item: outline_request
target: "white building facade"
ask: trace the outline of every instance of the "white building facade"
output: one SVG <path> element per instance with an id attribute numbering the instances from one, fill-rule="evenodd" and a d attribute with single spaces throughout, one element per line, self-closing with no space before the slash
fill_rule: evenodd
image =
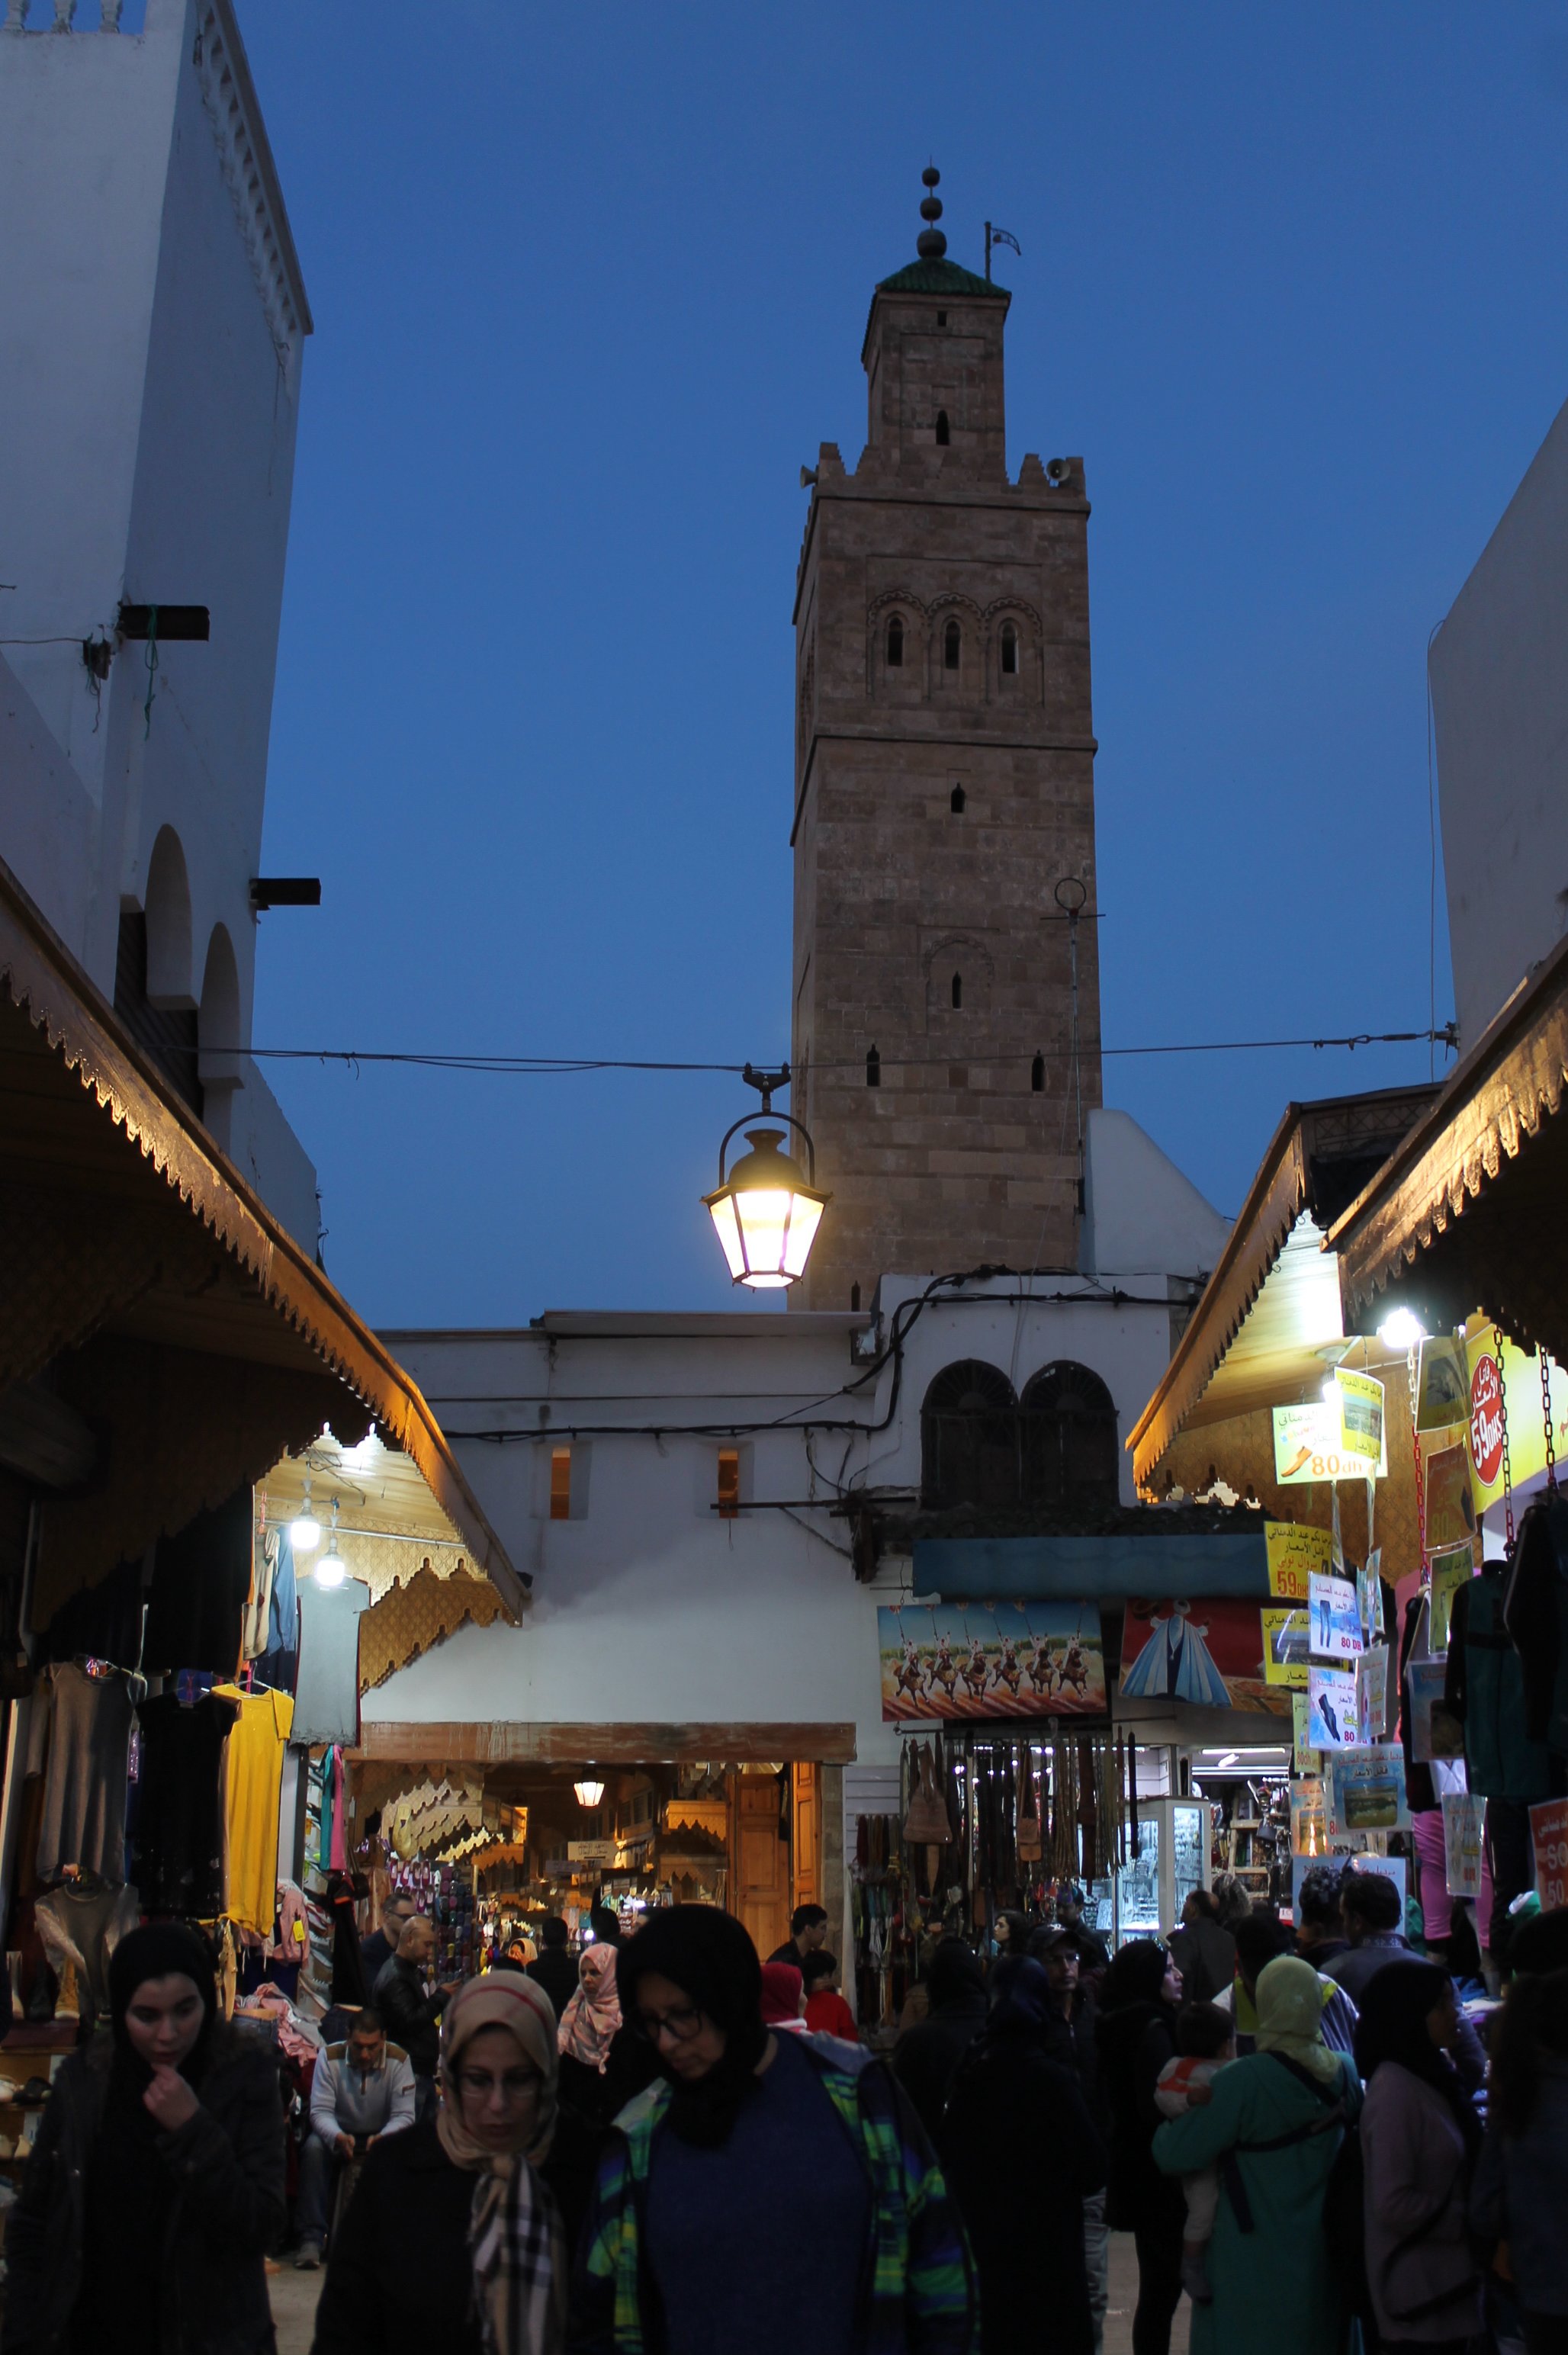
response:
<path id="1" fill-rule="evenodd" d="M 0 858 L 271 1209 L 313 1251 L 319 1231 L 315 1172 L 250 1056 L 262 810 L 308 304 L 264 128 L 229 0 L 147 0 L 144 31 L 123 36 L 110 6 L 101 30 L 57 30 L 53 2 L 13 0 L 0 40 L 0 403 L 9 422 L 0 458 Z"/>

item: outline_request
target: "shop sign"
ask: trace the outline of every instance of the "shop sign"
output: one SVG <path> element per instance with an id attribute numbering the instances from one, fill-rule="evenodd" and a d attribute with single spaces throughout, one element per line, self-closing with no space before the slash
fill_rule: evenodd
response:
<path id="1" fill-rule="evenodd" d="M 1482 1488 L 1488 1488 L 1499 1480 L 1502 1468 L 1505 1432 L 1502 1380 L 1495 1358 L 1483 1350 L 1477 1358 L 1469 1386 L 1469 1447 L 1476 1483 Z"/>
<path id="2" fill-rule="evenodd" d="M 1473 1474 L 1475 1508 L 1478 1511 L 1499 1498 L 1502 1493 L 1504 1412 L 1506 1407 L 1508 1450 L 1515 1487 L 1538 1476 L 1545 1468 L 1544 1415 L 1539 1357 L 1510 1343 L 1499 1347 L 1496 1327 L 1488 1318 L 1472 1319 L 1467 1341 L 1470 1408 L 1463 1436 Z M 1568 1458 L 1568 1374 L 1549 1359 L 1554 1453 Z"/>
<path id="3" fill-rule="evenodd" d="M 1334 1376 L 1339 1423 L 1339 1453 L 1363 1476 L 1384 1464 L 1384 1386 L 1379 1379 L 1339 1367 Z"/>
<path id="4" fill-rule="evenodd" d="M 1264 1680 L 1267 1685 L 1306 1690 L 1310 1650 L 1310 1614 L 1306 1608 L 1264 1606 L 1260 1613 Z"/>
<path id="5" fill-rule="evenodd" d="M 1292 1691 L 1291 1699 L 1293 1723 L 1293 1771 L 1297 1776 L 1317 1775 L 1321 1773 L 1322 1753 L 1308 1743 L 1309 1698 L 1305 1690 Z"/>
<path id="6" fill-rule="evenodd" d="M 1307 1672 L 1309 1743 L 1322 1750 L 1335 1750 L 1352 1743 L 1359 1730 L 1355 1673 L 1311 1665 Z"/>
<path id="7" fill-rule="evenodd" d="M 1349 1746 L 1336 1751 L 1327 1765 L 1331 1785 L 1331 1828 L 1349 1834 L 1407 1829 L 1411 1827 L 1406 1799 L 1403 1752 L 1399 1742 Z"/>
<path id="8" fill-rule="evenodd" d="M 1331 1661 L 1353 1660 L 1363 1651 L 1362 1625 L 1354 1580 L 1314 1573 L 1310 1579 L 1309 1611 L 1311 1629 L 1311 1655 Z"/>
<path id="9" fill-rule="evenodd" d="M 882 1721 L 891 1722 L 1108 1715 L 1108 1700 L 1099 1607 L 1092 1603 L 1034 1602 L 879 1607 Z"/>
<path id="10" fill-rule="evenodd" d="M 568 1860 L 573 1865 L 613 1866 L 617 1860 L 617 1845 L 613 1839 L 582 1839 L 568 1841 Z"/>
<path id="11" fill-rule="evenodd" d="M 1556 1799 L 1531 1806 L 1529 1812 L 1536 1876 L 1536 1885 L 1542 1907 L 1548 1909 L 1568 1905 L 1568 1799 Z"/>
<path id="12" fill-rule="evenodd" d="M 1327 1529 L 1271 1520 L 1265 1527 L 1270 1595 L 1305 1604 L 1309 1601 L 1311 1575 L 1329 1572 L 1332 1561 L 1332 1533 Z"/>
<path id="13" fill-rule="evenodd" d="M 1477 1796 L 1462 1794 L 1443 1794 L 1441 1802 L 1445 1838 L 1445 1884 L 1449 1897 L 1476 1899 L 1480 1895 L 1482 1874 L 1482 1838 L 1486 1800 Z"/>
<path id="14" fill-rule="evenodd" d="M 1450 1623 L 1454 1595 L 1473 1577 L 1475 1571 L 1473 1550 L 1468 1542 L 1436 1556 L 1431 1567 L 1430 1614 L 1430 1643 L 1434 1653 L 1448 1651 Z"/>
<path id="15" fill-rule="evenodd" d="M 1296 1405 L 1273 1408 L 1272 1416 L 1276 1484 L 1283 1487 L 1366 1476 L 1375 1468 L 1363 1453 L 1347 1451 L 1343 1443 L 1339 1405 L 1318 1399 Z M 1386 1444 L 1380 1451 L 1375 1466 L 1376 1477 L 1387 1476 Z"/>
<path id="16" fill-rule="evenodd" d="M 1446 1661 L 1440 1658 L 1410 1660 L 1405 1672 L 1410 1702 L 1411 1754 L 1413 1764 L 1429 1764 L 1464 1757 L 1464 1728 L 1447 1709 L 1445 1698 Z"/>
<path id="17" fill-rule="evenodd" d="M 1272 1687 L 1266 1675 L 1267 1649 L 1261 1631 L 1259 1604 L 1232 1598 L 1206 1598 L 1172 1603 L 1130 1602 L 1124 1614 L 1120 1690 L 1124 1697 L 1149 1698 L 1285 1716 L 1288 1695 Z"/>
<path id="18" fill-rule="evenodd" d="M 1391 1658 L 1391 1647 L 1381 1645 L 1369 1649 L 1356 1663 L 1358 1725 L 1362 1743 L 1381 1742 L 1388 1732 L 1388 1701 Z"/>
<path id="19" fill-rule="evenodd" d="M 1424 1433 L 1452 1429 L 1467 1421 L 1469 1386 L 1465 1359 L 1459 1344 L 1449 1336 L 1424 1339 L 1420 1346 L 1415 1418 L 1417 1430 Z"/>

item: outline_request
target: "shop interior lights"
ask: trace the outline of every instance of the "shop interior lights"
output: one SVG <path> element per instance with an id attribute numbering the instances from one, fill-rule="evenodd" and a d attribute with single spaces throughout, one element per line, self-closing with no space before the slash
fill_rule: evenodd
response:
<path id="1" fill-rule="evenodd" d="M 318 1586 L 327 1588 L 340 1586 L 347 1575 L 347 1566 L 338 1550 L 338 1502 L 335 1498 L 333 1506 L 333 1522 L 326 1552 L 319 1558 L 315 1569 L 315 1578 Z"/>
<path id="2" fill-rule="evenodd" d="M 773 1109 L 773 1094 L 789 1083 L 788 1065 L 775 1071 L 756 1071 L 748 1063 L 742 1078 L 761 1093 L 763 1118 L 782 1120 L 804 1140 L 807 1166 L 805 1171 L 784 1147 L 785 1130 L 763 1126 L 747 1130 L 748 1151 L 726 1175 L 726 1153 L 736 1132 L 747 1126 L 745 1118 L 731 1125 L 720 1146 L 720 1187 L 704 1198 L 734 1282 L 752 1289 L 785 1289 L 803 1274 L 828 1196 L 816 1189 L 814 1142 L 803 1124 Z"/>
<path id="3" fill-rule="evenodd" d="M 605 1786 L 603 1781 L 589 1776 L 574 1782 L 574 1792 L 579 1804 L 586 1809 L 597 1808 L 603 1800 Z"/>
<path id="4" fill-rule="evenodd" d="M 318 1546 L 322 1536 L 321 1525 L 312 1511 L 310 1477 L 306 1476 L 304 1482 L 304 1496 L 300 1513 L 290 1525 L 291 1538 L 295 1553 L 311 1551 Z"/>

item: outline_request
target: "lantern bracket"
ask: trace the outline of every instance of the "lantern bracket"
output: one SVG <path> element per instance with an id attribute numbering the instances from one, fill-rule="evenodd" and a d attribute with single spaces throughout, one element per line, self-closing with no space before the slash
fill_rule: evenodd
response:
<path id="1" fill-rule="evenodd" d="M 787 1064 L 774 1071 L 757 1071 L 747 1062 L 741 1075 L 745 1082 L 757 1089 L 762 1096 L 761 1114 L 784 1123 L 804 1140 L 807 1161 L 808 1183 L 816 1187 L 815 1151 L 814 1141 L 806 1126 L 789 1114 L 773 1107 L 772 1094 L 789 1084 L 791 1074 Z M 757 1119 L 757 1114 L 747 1114 L 731 1124 L 721 1140 L 720 1153 L 719 1185 L 721 1189 L 726 1182 L 726 1157 L 729 1146 L 737 1133 Z"/>

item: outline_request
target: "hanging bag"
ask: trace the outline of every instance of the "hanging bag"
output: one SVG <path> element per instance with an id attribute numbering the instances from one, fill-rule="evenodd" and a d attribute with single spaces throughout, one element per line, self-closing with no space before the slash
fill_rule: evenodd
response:
<path id="1" fill-rule="evenodd" d="M 935 1785 L 932 1752 L 927 1744 L 918 1744 L 917 1749 L 918 1784 L 912 1794 L 903 1825 L 903 1838 L 912 1847 L 944 1847 L 952 1836 L 945 1808 Z"/>
<path id="2" fill-rule="evenodd" d="M 1032 1761 L 1026 1752 L 1022 1791 L 1016 1841 L 1017 1854 L 1020 1864 L 1032 1866 L 1041 1862 L 1043 1850 L 1042 1836 Z"/>

